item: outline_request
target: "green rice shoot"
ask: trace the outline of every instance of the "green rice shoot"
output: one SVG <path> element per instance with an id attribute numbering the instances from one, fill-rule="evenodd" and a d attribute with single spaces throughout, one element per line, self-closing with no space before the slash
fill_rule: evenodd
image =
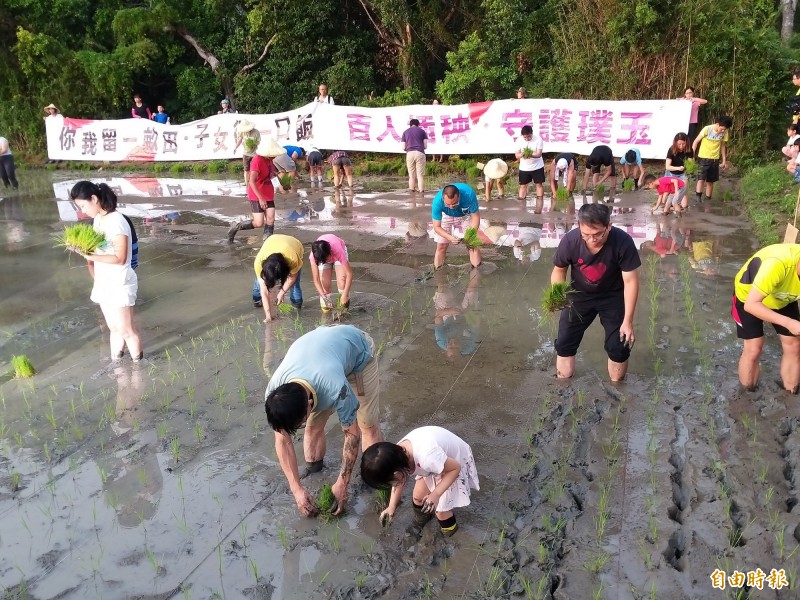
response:
<path id="1" fill-rule="evenodd" d="M 391 487 L 386 487 L 376 489 L 375 507 L 378 513 L 382 512 L 384 510 L 388 507 L 391 495 Z"/>
<path id="2" fill-rule="evenodd" d="M 529 147 L 526 146 L 523 150 L 522 153 L 522 157 L 527 159 L 533 157 L 533 150 Z"/>
<path id="3" fill-rule="evenodd" d="M 463 237 L 463 242 L 465 246 L 469 249 L 477 249 L 483 246 L 483 243 L 479 237 L 477 228 L 470 227 L 466 230 Z"/>
<path id="4" fill-rule="evenodd" d="M 569 190 L 565 187 L 559 187 L 556 191 L 555 200 L 559 202 L 567 202 L 569 198 Z"/>
<path id="5" fill-rule="evenodd" d="M 332 491 L 332 486 L 329 484 L 324 484 L 320 490 L 316 500 L 316 504 L 320 511 L 320 517 L 325 523 L 336 517 L 333 513 L 336 508 L 337 504 L 336 498 Z"/>
<path id="6" fill-rule="evenodd" d="M 595 188 L 593 195 L 594 198 L 602 200 L 605 196 L 606 191 L 606 187 L 602 184 L 598 184 Z"/>
<path id="7" fill-rule="evenodd" d="M 561 310 L 569 305 L 569 295 L 575 291 L 571 288 L 571 284 L 567 282 L 557 282 L 546 288 L 543 294 L 541 304 L 543 310 L 551 313 Z"/>
<path id="8" fill-rule="evenodd" d="M 249 137 L 244 140 L 244 145 L 246 152 L 250 154 L 254 153 L 258 145 L 258 141 L 251 137 Z"/>
<path id="9" fill-rule="evenodd" d="M 82 223 L 78 223 L 74 225 L 66 226 L 63 233 L 56 238 L 56 247 L 63 247 L 67 250 L 86 255 L 91 254 L 99 247 L 106 243 L 106 239 L 104 234 L 100 232 L 96 232 L 90 224 Z"/>
<path id="10" fill-rule="evenodd" d="M 623 183 L 623 191 L 626 192 L 630 192 L 634 190 L 635 185 L 633 180 L 631 179 L 625 179 Z"/>
<path id="11" fill-rule="evenodd" d="M 694 175 L 697 170 L 697 164 L 695 160 L 688 157 L 684 162 L 685 171 L 686 175 Z"/>
<path id="12" fill-rule="evenodd" d="M 281 186 L 285 191 L 291 189 L 292 181 L 292 177 L 287 173 L 279 176 L 278 178 L 280 182 Z"/>
<path id="13" fill-rule="evenodd" d="M 288 315 L 292 313 L 294 309 L 292 305 L 284 302 L 277 305 L 278 312 L 283 315 Z"/>
<path id="14" fill-rule="evenodd" d="M 11 364 L 15 374 L 15 377 L 19 379 L 29 378 L 35 375 L 36 371 L 28 357 L 24 355 L 14 355 L 11 359 Z"/>

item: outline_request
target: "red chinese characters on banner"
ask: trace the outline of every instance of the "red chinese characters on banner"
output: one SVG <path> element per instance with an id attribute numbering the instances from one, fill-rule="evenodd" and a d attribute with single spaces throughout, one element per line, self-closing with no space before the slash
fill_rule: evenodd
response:
<path id="1" fill-rule="evenodd" d="M 471 128 L 469 117 L 464 116 L 460 113 L 454 117 L 447 115 L 442 115 L 440 119 L 442 130 L 442 137 L 446 143 L 454 143 L 462 139 L 467 139 L 467 134 Z"/>
<path id="2" fill-rule="evenodd" d="M 515 141 L 520 135 L 520 131 L 523 126 L 531 124 L 532 120 L 532 113 L 518 110 L 520 109 L 515 109 L 514 111 L 502 114 L 501 128 L 505 130 Z"/>
<path id="3" fill-rule="evenodd" d="M 649 123 L 641 122 L 652 118 L 652 113 L 640 113 L 624 112 L 619 116 L 624 120 L 629 121 L 622 124 L 620 128 L 622 132 L 630 132 L 626 138 L 624 135 L 616 140 L 619 143 L 626 143 L 638 145 L 650 145 L 652 140 L 649 137 L 648 132 L 650 128 Z"/>
<path id="4" fill-rule="evenodd" d="M 347 113 L 347 117 L 349 133 L 351 141 L 370 141 L 370 125 L 371 117 L 363 114 Z"/>
<path id="5" fill-rule="evenodd" d="M 580 120 L 578 126 L 578 134 L 577 141 L 593 144 L 599 142 L 605 144 L 611 143 L 611 131 L 613 123 L 613 112 L 605 110 L 596 110 L 592 111 L 579 111 Z"/>
<path id="6" fill-rule="evenodd" d="M 419 116 L 415 118 L 417 118 L 421 124 L 419 126 L 425 131 L 428 137 L 429 143 L 435 143 L 436 139 L 435 126 L 435 122 L 432 116 Z"/>
<path id="7" fill-rule="evenodd" d="M 539 135 L 544 142 L 569 142 L 570 122 L 572 111 L 560 109 L 542 109 L 539 113 Z"/>
<path id="8" fill-rule="evenodd" d="M 390 115 L 386 115 L 386 127 L 384 131 L 376 138 L 379 142 L 384 140 L 387 136 L 391 135 L 396 142 L 401 142 L 401 136 L 396 131 L 392 122 L 392 118 Z"/>

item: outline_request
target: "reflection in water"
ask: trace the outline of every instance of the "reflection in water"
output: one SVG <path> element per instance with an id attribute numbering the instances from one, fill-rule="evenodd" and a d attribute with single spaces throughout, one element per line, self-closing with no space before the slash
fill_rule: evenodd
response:
<path id="1" fill-rule="evenodd" d="M 443 268 L 435 272 L 436 290 L 433 297 L 434 312 L 434 335 L 436 343 L 448 359 L 453 360 L 460 355 L 467 356 L 473 353 L 477 349 L 479 340 L 479 326 L 480 322 L 476 311 L 479 306 L 478 286 L 481 277 L 479 268 L 469 268 L 467 286 L 459 303 L 446 274 L 449 269 Z"/>
<path id="2" fill-rule="evenodd" d="M 30 234 L 24 229 L 24 216 L 21 201 L 18 196 L 11 196 L 9 197 L 0 197 L 0 206 L 3 212 L 3 218 L 6 228 L 6 239 L 9 249 L 13 249 L 15 245 L 20 243 L 26 239 Z"/>

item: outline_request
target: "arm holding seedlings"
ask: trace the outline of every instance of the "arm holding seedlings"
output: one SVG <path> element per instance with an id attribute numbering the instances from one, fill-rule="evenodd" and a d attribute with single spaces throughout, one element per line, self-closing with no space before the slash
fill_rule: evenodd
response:
<path id="1" fill-rule="evenodd" d="M 325 298 L 329 292 L 324 289 L 320 276 L 320 272 L 319 267 L 316 262 L 312 254 L 310 257 L 310 265 L 312 276 L 312 280 L 315 287 L 320 297 Z"/>
<path id="2" fill-rule="evenodd" d="M 270 303 L 269 292 L 263 279 L 260 278 L 258 279 L 260 292 L 262 303 L 264 309 L 265 317 L 264 322 L 266 323 L 271 321 L 273 317 L 272 315 Z"/>
<path id="3" fill-rule="evenodd" d="M 614 165 L 609 165 L 606 169 L 604 175 L 595 183 L 595 187 L 598 185 L 602 184 L 607 180 L 609 179 L 613 166 Z"/>
<path id="4" fill-rule="evenodd" d="M 318 509 L 313 499 L 300 482 L 300 478 L 297 463 L 297 459 L 292 439 L 286 432 L 279 432 L 275 431 L 275 439 L 276 453 L 283 471 L 286 477 L 298 508 L 302 514 L 309 517 L 313 517 L 318 513 Z"/>
<path id="5" fill-rule="evenodd" d="M 445 239 L 449 240 L 450 243 L 457 244 L 462 240 L 445 231 L 441 226 L 441 220 L 432 220 L 433 226 L 434 231 L 440 236 Z"/>
<path id="6" fill-rule="evenodd" d="M 766 295 L 753 286 L 749 292 L 744 307 L 747 312 L 763 321 L 782 326 L 789 330 L 795 336 L 800 335 L 800 321 L 791 318 L 778 313 L 764 305 L 763 301 Z"/>
<path id="7" fill-rule="evenodd" d="M 353 271 L 349 262 L 336 267 L 336 269 L 341 271 L 341 275 L 337 273 L 340 295 L 340 304 L 346 304 L 350 299 L 350 291 L 353 280 Z"/>
<path id="8" fill-rule="evenodd" d="M 114 254 L 98 254 L 94 253 L 90 255 L 83 255 L 90 264 L 93 262 L 101 262 L 109 264 L 123 265 L 127 262 L 128 242 L 128 236 L 122 234 L 114 236 L 111 241 L 114 249 Z M 93 266 L 90 266 L 90 272 L 93 276 Z"/>
<path id="9" fill-rule="evenodd" d="M 282 284 L 280 290 L 278 291 L 276 299 L 278 304 L 282 303 L 288 290 L 293 286 L 297 279 L 299 271 L 295 273 L 290 274 Z"/>
<path id="10" fill-rule="evenodd" d="M 457 479 L 461 469 L 461 464 L 448 456 L 444 464 L 444 468 L 441 474 L 441 480 L 436 486 L 433 491 L 423 498 L 423 512 L 427 512 L 431 513 L 435 511 L 441 496 Z"/>
<path id="11" fill-rule="evenodd" d="M 550 278 L 551 285 L 557 283 L 562 283 L 566 281 L 567 271 L 567 267 L 554 267 L 554 268 L 551 274 L 551 280 Z"/>
<path id="12" fill-rule="evenodd" d="M 401 498 L 404 485 L 400 484 L 401 485 L 393 485 L 391 489 L 391 494 L 389 503 L 386 509 L 381 512 L 379 516 L 379 520 L 381 524 L 388 523 L 388 520 L 392 519 L 399 505 Z M 404 478 L 403 483 L 406 482 Z"/>
<path id="13" fill-rule="evenodd" d="M 625 311 L 623 321 L 620 327 L 620 339 L 632 345 L 635 340 L 633 325 L 633 319 L 636 306 L 638 300 L 639 284 L 638 269 L 631 271 L 623 271 L 622 274 L 624 286 L 624 295 Z"/>
<path id="14" fill-rule="evenodd" d="M 361 436 L 359 425 L 355 422 L 348 427 L 343 429 L 344 435 L 343 456 L 342 465 L 339 476 L 336 482 L 332 487 L 333 493 L 337 500 L 337 506 L 334 514 L 340 514 L 344 511 L 347 500 L 347 490 L 358 454 Z"/>

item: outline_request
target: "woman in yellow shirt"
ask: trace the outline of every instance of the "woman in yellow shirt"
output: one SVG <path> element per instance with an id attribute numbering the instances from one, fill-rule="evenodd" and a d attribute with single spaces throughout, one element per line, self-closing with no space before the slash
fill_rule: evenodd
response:
<path id="1" fill-rule="evenodd" d="M 263 306 L 265 314 L 265 322 L 271 321 L 273 317 L 269 295 L 269 291 L 279 282 L 280 288 L 276 296 L 276 304 L 282 304 L 288 291 L 290 298 L 290 303 L 299 310 L 302 306 L 303 300 L 300 284 L 300 280 L 304 251 L 302 243 L 294 237 L 281 234 L 272 234 L 263 244 L 256 256 L 254 261 L 255 279 L 252 290 L 252 295 L 255 307 Z"/>

